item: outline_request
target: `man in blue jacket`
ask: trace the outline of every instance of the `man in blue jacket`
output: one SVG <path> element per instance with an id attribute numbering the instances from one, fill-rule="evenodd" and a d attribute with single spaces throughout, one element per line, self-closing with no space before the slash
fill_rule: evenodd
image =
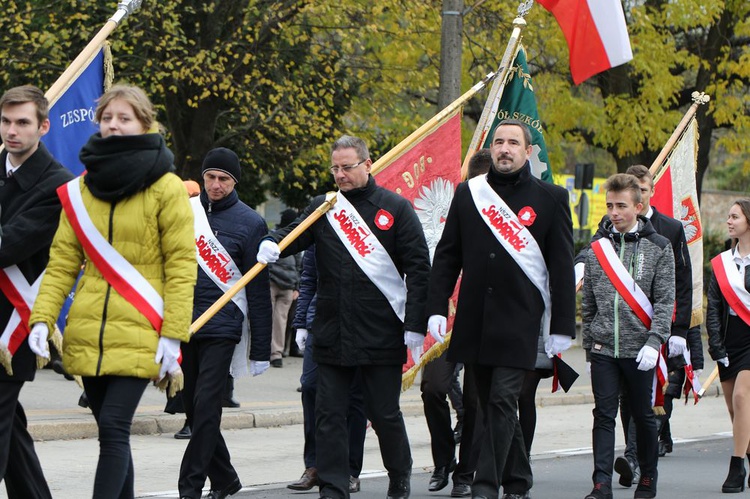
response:
<path id="1" fill-rule="evenodd" d="M 242 374 L 240 367 L 247 354 L 247 343 L 242 341 L 248 326 L 252 332 L 250 343 L 250 374 L 261 375 L 269 366 L 272 316 L 268 271 L 264 270 L 202 327 L 188 343 L 182 345 L 183 360 L 182 364 L 185 380 L 183 399 L 187 416 L 193 422 L 192 436 L 183 456 L 178 483 L 180 498 L 199 499 L 207 476 L 211 482 L 210 499 L 222 499 L 239 491 L 242 487 L 238 476 L 230 461 L 230 456 L 221 432 L 222 397 L 231 363 L 235 377 Z M 239 200 L 235 187 L 240 177 L 239 159 L 233 151 L 224 148 L 210 150 L 203 162 L 204 187 L 199 198 L 193 198 L 199 271 L 194 297 L 193 321 L 204 312 L 256 262 L 256 249 L 267 233 L 266 223 L 259 214 Z"/>

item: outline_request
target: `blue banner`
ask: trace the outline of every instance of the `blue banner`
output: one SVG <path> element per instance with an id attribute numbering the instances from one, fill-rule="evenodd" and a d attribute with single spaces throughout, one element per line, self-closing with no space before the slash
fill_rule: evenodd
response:
<path id="1" fill-rule="evenodd" d="M 102 95 L 104 84 L 104 53 L 101 49 L 92 61 L 52 107 L 49 112 L 50 130 L 46 135 L 42 137 L 42 141 L 57 160 L 76 175 L 80 175 L 85 170 L 79 159 L 79 151 L 92 134 L 98 131 L 98 126 L 95 122 L 94 117 L 97 99 Z"/>

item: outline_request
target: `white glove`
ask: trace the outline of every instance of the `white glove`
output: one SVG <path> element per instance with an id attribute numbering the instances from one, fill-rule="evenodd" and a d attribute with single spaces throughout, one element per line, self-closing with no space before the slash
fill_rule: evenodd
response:
<path id="1" fill-rule="evenodd" d="M 249 368 L 250 372 L 253 376 L 257 376 L 262 374 L 268 369 L 270 365 L 270 361 L 258 361 L 250 360 L 250 364 Z"/>
<path id="2" fill-rule="evenodd" d="M 584 276 L 585 264 L 581 262 L 578 263 L 574 265 L 574 280 L 576 287 L 580 283 L 582 283 L 583 277 Z"/>
<path id="3" fill-rule="evenodd" d="M 33 353 L 40 357 L 50 359 L 48 348 L 49 327 L 44 323 L 37 323 L 33 325 L 28 337 L 28 344 Z"/>
<path id="4" fill-rule="evenodd" d="M 702 369 L 697 369 L 699 370 L 694 370 L 693 373 L 695 378 L 699 378 L 703 371 Z"/>
<path id="5" fill-rule="evenodd" d="M 411 352 L 414 362 L 417 363 L 422 354 L 423 350 L 424 340 L 425 339 L 424 335 L 415 332 L 407 331 L 404 334 L 404 343 Z"/>
<path id="6" fill-rule="evenodd" d="M 431 315 L 428 320 L 428 331 L 437 342 L 442 343 L 444 342 L 445 336 L 447 333 L 447 319 L 445 316 L 437 315 Z"/>
<path id="7" fill-rule="evenodd" d="M 729 361 L 728 356 L 726 356 L 722 358 L 717 360 L 717 362 L 722 364 L 726 369 L 729 365 Z"/>
<path id="8" fill-rule="evenodd" d="M 686 339 L 682 337 L 673 335 L 668 338 L 668 350 L 669 354 L 668 357 L 671 358 L 676 357 L 683 354 L 687 350 Z"/>
<path id="9" fill-rule="evenodd" d="M 658 359 L 659 352 L 655 349 L 648 345 L 644 345 L 639 352 L 636 358 L 636 362 L 639 362 L 638 366 L 638 370 L 644 371 L 648 371 L 652 369 L 656 366 Z"/>
<path id="10" fill-rule="evenodd" d="M 264 264 L 274 263 L 279 260 L 280 253 L 280 249 L 278 245 L 274 242 L 265 238 L 260 244 L 256 258 L 259 263 Z"/>
<path id="11" fill-rule="evenodd" d="M 161 364 L 158 381 L 159 380 L 163 379 L 167 373 L 175 372 L 177 367 L 179 366 L 178 360 L 180 355 L 180 340 L 161 336 L 158 342 L 157 351 L 155 357 L 155 363 Z"/>
<path id="12" fill-rule="evenodd" d="M 572 338 L 570 336 L 558 334 L 550 334 L 545 345 L 545 351 L 548 357 L 551 358 L 557 355 L 570 348 L 572 342 Z"/>
<path id="13" fill-rule="evenodd" d="M 300 351 L 305 351 L 306 342 L 308 337 L 308 330 L 300 328 L 296 330 L 295 341 Z"/>

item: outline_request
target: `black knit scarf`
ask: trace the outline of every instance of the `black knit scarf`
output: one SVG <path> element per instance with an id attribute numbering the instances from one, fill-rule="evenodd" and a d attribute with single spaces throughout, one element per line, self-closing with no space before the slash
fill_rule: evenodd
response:
<path id="1" fill-rule="evenodd" d="M 84 180 L 93 195 L 104 201 L 115 202 L 130 196 L 148 187 L 165 174 L 175 170 L 173 165 L 174 157 L 172 153 L 167 147 L 162 136 L 154 133 L 138 135 L 101 137 L 100 133 L 95 133 L 83 147 L 79 156 L 87 171 Z"/>

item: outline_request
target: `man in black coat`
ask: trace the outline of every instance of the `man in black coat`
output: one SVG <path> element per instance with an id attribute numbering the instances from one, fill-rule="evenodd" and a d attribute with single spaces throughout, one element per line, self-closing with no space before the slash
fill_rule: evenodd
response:
<path id="1" fill-rule="evenodd" d="M 9 89 L 0 99 L 0 134 L 5 148 L 0 155 L 0 225 L 3 229 L 0 244 L 0 267 L 4 273 L 16 271 L 31 285 L 41 276 L 49 260 L 49 249 L 58 225 L 61 205 L 56 192 L 57 187 L 72 179 L 73 175 L 54 159 L 39 139 L 49 131 L 48 103 L 41 90 L 30 85 Z M 50 492 L 34 449 L 33 441 L 27 430 L 26 416 L 18 398 L 24 382 L 35 379 L 36 359 L 24 337 L 28 335 L 28 314 L 20 326 L 15 340 L 2 342 L 0 349 L 3 366 L 0 370 L 0 479 L 4 479 L 9 499 L 51 498 Z M 3 279 L 0 296 L 0 327 L 5 338 L 12 332 L 11 316 L 16 308 L 9 297 L 13 295 L 13 284 L 7 279 Z M 19 345 L 11 357 L 15 345 Z"/>
<path id="2" fill-rule="evenodd" d="M 365 403 L 365 412 L 378 436 L 382 458 L 390 479 L 387 498 L 404 499 L 410 496 L 411 453 L 399 402 L 402 367 L 406 360 L 406 347 L 417 349 L 422 348 L 426 326 L 424 310 L 429 276 L 429 254 L 422 227 L 412 206 L 406 199 L 377 185 L 369 173 L 372 164 L 367 147 L 362 139 L 345 135 L 333 143 L 331 171 L 340 191 L 333 208 L 286 248 L 282 256 L 296 253 L 315 243 L 318 278 L 316 314 L 313 324 L 313 358 L 318 365 L 316 416 L 317 466 L 321 497 L 349 498 L 349 474 L 347 413 L 351 383 L 359 371 Z M 315 198 L 295 222 L 271 234 L 278 242 L 323 203 L 324 196 Z M 258 262 L 267 263 L 278 260 L 279 248 L 273 241 L 264 241 L 259 248 Z"/>
<path id="3" fill-rule="evenodd" d="M 563 188 L 533 178 L 528 160 L 532 150 L 530 133 L 525 124 L 516 120 L 505 120 L 496 127 L 490 148 L 493 164 L 488 174 L 473 179 L 457 188 L 433 262 L 428 299 L 429 331 L 440 342 L 445 335 L 449 300 L 460 272 L 463 271 L 448 360 L 462 362 L 474 373 L 487 434 L 472 487 L 472 497 L 497 498 L 501 482 L 507 498 L 525 498 L 532 485 L 532 475 L 516 412 L 518 399 L 526 372 L 534 369 L 540 330 L 544 333 L 547 355 L 553 356 L 568 348 L 575 333 L 575 293 L 573 281 L 573 233 L 567 193 Z"/>

